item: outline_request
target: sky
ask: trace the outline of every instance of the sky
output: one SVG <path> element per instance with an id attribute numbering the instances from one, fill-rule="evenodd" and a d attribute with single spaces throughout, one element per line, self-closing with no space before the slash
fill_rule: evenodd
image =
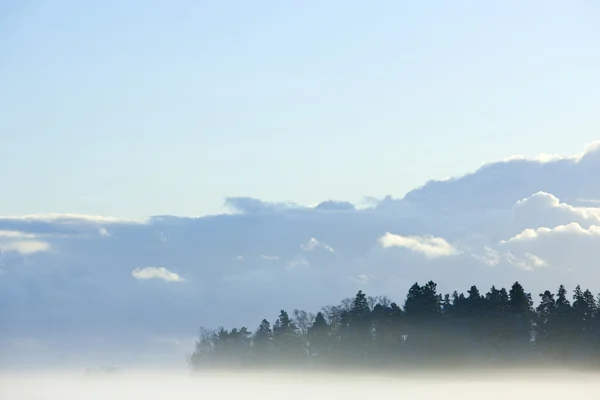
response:
<path id="1" fill-rule="evenodd" d="M 484 293 L 493 285 L 507 287 L 518 280 L 533 296 L 564 283 L 570 292 L 579 284 L 599 294 L 600 222 L 600 29 L 600 7 L 594 2 L 357 2 L 127 2 L 24 1 L 0 6 L 0 219 L 0 370 L 16 366 L 172 363 L 181 366 L 200 328 L 246 326 L 253 331 L 262 318 L 275 319 L 280 309 L 316 311 L 363 290 L 369 295 L 386 295 L 401 304 L 410 285 L 434 279 L 442 293 L 463 292 L 476 283 Z"/>
<path id="2" fill-rule="evenodd" d="M 359 201 L 365 196 L 400 196 L 429 180 L 464 174 L 485 163 L 517 154 L 573 154 L 597 137 L 600 101 L 600 8 L 595 1 L 413 2 L 383 1 L 175 1 L 171 2 L 114 0 L 94 4 L 72 0 L 3 2 L 0 11 L 0 177 L 4 187 L 0 204 L 3 214 L 76 213 L 137 218 L 159 215 L 197 216 L 225 212 L 224 201 L 227 196 L 248 196 L 275 201 L 293 201 L 308 205 L 327 199 Z"/>

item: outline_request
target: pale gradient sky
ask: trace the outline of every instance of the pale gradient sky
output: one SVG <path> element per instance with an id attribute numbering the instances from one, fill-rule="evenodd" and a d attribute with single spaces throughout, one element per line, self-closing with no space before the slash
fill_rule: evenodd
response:
<path id="1" fill-rule="evenodd" d="M 364 196 L 400 195 L 431 178 L 443 178 L 471 171 L 482 163 L 515 154 L 574 153 L 598 137 L 600 119 L 600 5 L 595 1 L 391 1 L 137 1 L 115 0 L 99 2 L 26 0 L 0 3 L 0 215 L 61 212 L 138 217 L 159 214 L 192 215 L 220 212 L 224 196 L 251 196 L 269 200 L 293 200 L 307 205 L 327 198 L 357 200 Z"/>

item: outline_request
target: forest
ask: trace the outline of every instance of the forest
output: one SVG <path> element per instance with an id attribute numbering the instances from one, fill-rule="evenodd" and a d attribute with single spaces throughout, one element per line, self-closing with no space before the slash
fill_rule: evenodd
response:
<path id="1" fill-rule="evenodd" d="M 600 367 L 600 295 L 596 299 L 591 291 L 577 286 L 570 295 L 562 284 L 555 294 L 548 289 L 539 295 L 537 306 L 521 284 L 516 281 L 509 289 L 492 287 L 485 295 L 474 285 L 465 293 L 439 294 L 436 283 L 430 281 L 421 286 L 417 282 L 410 288 L 401 306 L 386 297 L 370 297 L 361 291 L 337 305 L 324 306 L 316 315 L 300 310 L 282 311 L 272 324 L 264 318 L 252 333 L 247 327 L 210 330 L 202 327 L 193 353 L 187 357 L 189 365 L 195 371 L 219 368 L 233 369 L 270 368 L 353 368 L 357 369 L 435 367 L 448 368 L 496 366 L 519 366 Z"/>

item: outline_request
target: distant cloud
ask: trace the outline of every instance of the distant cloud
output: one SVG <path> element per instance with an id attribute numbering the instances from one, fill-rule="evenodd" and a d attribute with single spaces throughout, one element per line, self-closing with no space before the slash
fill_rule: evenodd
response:
<path id="1" fill-rule="evenodd" d="M 522 242 L 534 240 L 546 236 L 557 236 L 559 235 L 572 237 L 574 235 L 590 237 L 596 237 L 600 238 L 600 226 L 591 226 L 587 230 L 575 222 L 574 222 L 567 225 L 561 225 L 551 228 L 543 227 L 535 229 L 527 229 L 503 242 L 503 243 Z"/>
<path id="2" fill-rule="evenodd" d="M 279 258 L 278 256 L 270 255 L 260 255 L 260 257 L 264 260 L 271 261 L 275 261 L 279 260 Z"/>
<path id="3" fill-rule="evenodd" d="M 357 274 L 357 275 L 349 277 L 350 280 L 361 285 L 365 285 L 369 282 L 371 278 L 374 278 L 374 276 L 369 276 L 365 274 Z"/>
<path id="4" fill-rule="evenodd" d="M 355 207 L 352 203 L 344 201 L 327 200 L 320 203 L 317 206 L 313 207 L 317 210 L 340 211 L 350 211 L 355 209 Z"/>
<path id="5" fill-rule="evenodd" d="M 230 197 L 225 200 L 225 206 L 236 212 L 250 214 L 265 213 L 283 210 L 296 207 L 296 204 L 292 203 L 267 202 L 258 199 L 247 197 Z"/>
<path id="6" fill-rule="evenodd" d="M 0 230 L 0 253 L 14 253 L 22 255 L 29 255 L 41 252 L 49 251 L 51 248 L 50 244 L 44 241 L 40 240 L 41 235 L 11 230 Z"/>
<path id="7" fill-rule="evenodd" d="M 550 193 L 563 201 L 571 204 L 581 198 L 588 199 L 600 198 L 600 174 L 594 173 L 600 166 L 600 141 L 586 146 L 583 152 L 571 156 L 553 157 L 514 157 L 501 161 L 486 164 L 474 172 L 461 177 L 456 177 L 441 181 L 433 179 L 421 187 L 408 192 L 403 200 L 412 203 L 417 203 L 429 209 L 456 210 L 499 209 L 509 207 L 518 199 L 526 198 L 540 191 Z"/>
<path id="8" fill-rule="evenodd" d="M 402 247 L 421 254 L 430 259 L 454 255 L 459 252 L 450 244 L 442 238 L 430 236 L 407 236 L 395 235 L 388 232 L 378 240 L 384 248 L 393 247 Z"/>
<path id="9" fill-rule="evenodd" d="M 29 240 L 27 241 L 10 241 L 4 243 L 0 242 L 0 252 L 15 252 L 23 255 L 27 255 L 50 250 L 50 244 L 41 241 Z"/>
<path id="10" fill-rule="evenodd" d="M 37 237 L 36 235 L 17 231 L 1 230 L 0 231 L 0 238 L 18 239 L 29 238 L 33 238 Z"/>
<path id="11" fill-rule="evenodd" d="M 146 267 L 142 268 L 137 268 L 132 271 L 131 276 L 139 280 L 159 279 L 168 282 L 182 282 L 185 280 L 176 273 L 171 272 L 163 267 Z"/>

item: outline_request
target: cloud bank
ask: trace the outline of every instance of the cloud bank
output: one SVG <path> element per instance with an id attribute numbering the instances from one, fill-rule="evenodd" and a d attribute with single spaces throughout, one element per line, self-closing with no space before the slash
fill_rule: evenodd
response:
<path id="1" fill-rule="evenodd" d="M 594 142 L 579 155 L 531 158 L 515 157 L 485 165 L 470 174 L 441 181 L 431 181 L 399 198 L 369 199 L 369 207 L 359 207 L 344 201 L 328 200 L 313 206 L 271 202 L 245 197 L 225 199 L 233 213 L 195 218 L 156 216 L 142 221 L 82 215 L 37 215 L 0 217 L 0 364 L 33 354 L 70 349 L 84 359 L 90 351 L 90 337 L 102 339 L 93 346 L 121 346 L 135 352 L 141 345 L 181 352 L 202 325 L 207 327 L 245 325 L 254 330 L 261 318 L 274 319 L 280 308 L 313 310 L 354 294 L 359 288 L 373 295 L 387 295 L 401 303 L 409 286 L 416 281 L 435 280 L 443 292 L 464 291 L 473 283 L 485 291 L 493 284 L 507 286 L 519 279 L 535 298 L 545 289 L 554 289 L 563 282 L 571 290 L 579 283 L 598 293 L 600 244 L 600 145 Z"/>

